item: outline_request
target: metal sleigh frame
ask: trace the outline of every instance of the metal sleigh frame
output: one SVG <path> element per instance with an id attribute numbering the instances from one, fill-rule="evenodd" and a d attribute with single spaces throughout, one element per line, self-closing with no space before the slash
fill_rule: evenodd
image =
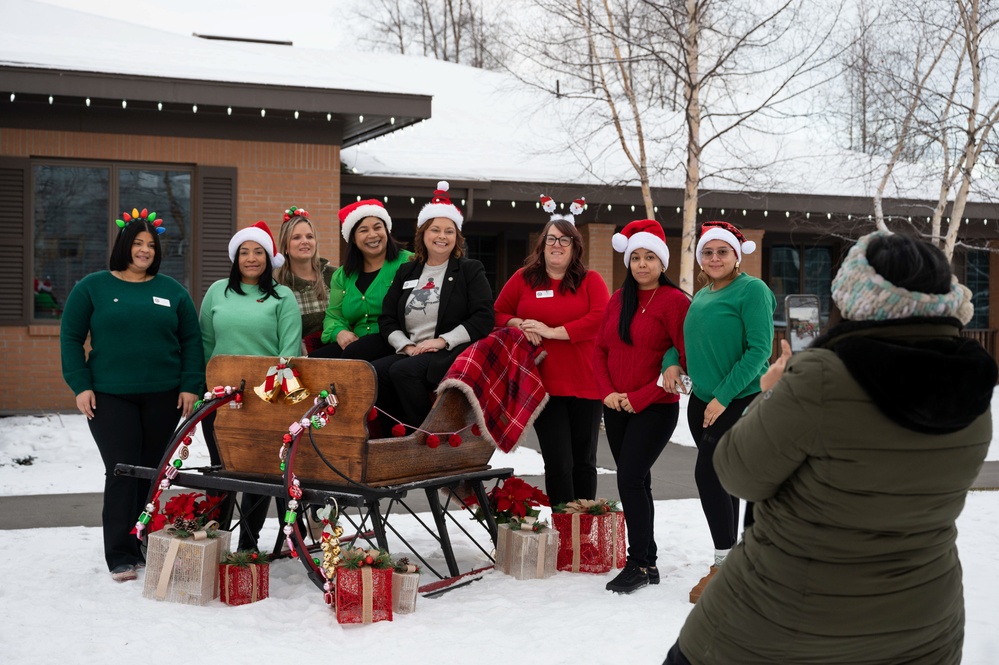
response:
<path id="1" fill-rule="evenodd" d="M 373 487 L 350 480 L 323 457 L 323 462 L 350 484 L 343 486 L 324 485 L 301 481 L 301 503 L 317 505 L 336 504 L 339 508 L 339 515 L 355 529 L 355 534 L 341 538 L 342 543 L 360 540 L 388 551 L 387 533 L 391 532 L 438 580 L 420 587 L 420 594 L 433 596 L 475 580 L 476 576 L 491 568 L 495 559 L 449 510 L 454 499 L 461 506 L 461 514 L 474 512 L 472 507 L 454 492 L 448 492 L 445 501 L 441 501 L 439 490 L 454 490 L 464 483 L 471 488 L 480 506 L 488 506 L 484 482 L 503 480 L 513 474 L 513 469 L 504 468 L 467 472 L 381 487 Z M 153 500 L 163 479 L 172 475 L 171 486 L 226 492 L 233 496 L 236 491 L 287 500 L 293 479 L 294 457 L 303 434 L 308 432 L 311 445 L 322 458 L 309 427 L 297 432 L 289 449 L 282 481 L 256 478 L 231 473 L 217 466 L 190 469 L 167 475 L 172 459 L 196 425 L 208 415 L 243 393 L 245 382 L 238 389 L 206 401 L 186 420 L 179 425 L 169 443 L 158 468 L 118 464 L 115 470 L 116 475 L 146 479 L 151 481 L 147 504 Z M 447 576 L 437 569 L 391 523 L 392 511 L 398 507 L 412 516 L 439 544 L 447 567 Z M 487 557 L 489 565 L 463 572 L 459 569 L 448 527 L 448 520 Z M 310 552 L 317 546 L 308 544 L 300 524 L 295 520 L 290 536 L 311 580 L 322 590 L 325 580 Z M 407 504 L 408 493 L 421 490 L 425 493 L 433 520 L 433 527 L 425 521 Z M 485 510 L 477 522 L 487 533 L 494 547 L 497 539 L 497 526 L 491 511 Z M 304 416 L 308 419 L 327 405 L 320 398 Z M 279 553 L 285 537 L 279 529 L 273 552 Z M 355 516 L 348 514 L 347 508 L 355 509 Z M 331 394 L 335 396 L 335 387 L 331 385 Z"/>

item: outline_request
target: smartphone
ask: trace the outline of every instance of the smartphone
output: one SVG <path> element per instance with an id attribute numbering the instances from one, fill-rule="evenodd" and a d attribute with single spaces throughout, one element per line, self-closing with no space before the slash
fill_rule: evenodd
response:
<path id="1" fill-rule="evenodd" d="M 796 353 L 808 348 L 811 344 L 820 334 L 820 302 L 817 295 L 807 294 L 794 294 L 785 297 L 785 310 L 787 322 L 785 332 L 786 338 L 791 347 L 792 353 Z"/>

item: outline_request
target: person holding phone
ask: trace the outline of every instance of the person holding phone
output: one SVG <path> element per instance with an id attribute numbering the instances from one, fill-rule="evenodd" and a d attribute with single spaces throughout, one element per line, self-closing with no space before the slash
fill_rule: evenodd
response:
<path id="1" fill-rule="evenodd" d="M 695 295 L 684 323 L 684 334 L 687 372 L 693 384 L 687 410 L 688 426 L 698 451 L 695 467 L 695 481 L 714 546 L 714 560 L 707 573 L 690 592 L 690 602 L 695 603 L 738 539 L 739 499 L 728 494 L 718 479 L 712 460 L 718 440 L 738 419 L 746 407 L 760 391 L 760 379 L 766 370 L 772 350 L 774 330 L 773 317 L 776 307 L 776 297 L 762 280 L 741 272 L 742 255 L 754 252 L 757 244 L 746 239 L 736 227 L 726 222 L 713 221 L 704 223 L 696 249 L 703 287 Z M 663 359 L 663 387 L 666 392 L 676 394 L 682 384 L 682 363 L 677 349 L 670 349 Z M 745 525 L 752 524 L 752 508 L 747 504 Z"/>
<path id="2" fill-rule="evenodd" d="M 677 349 L 680 364 L 684 364 L 683 325 L 691 300 L 666 275 L 670 255 L 661 225 L 656 220 L 638 220 L 630 223 L 611 239 L 614 249 L 623 253 L 627 272 L 622 286 L 610 297 L 596 341 L 593 368 L 599 394 L 603 396 L 603 416 L 608 440 L 617 468 L 617 485 L 627 525 L 628 555 L 625 567 L 605 588 L 611 592 L 630 593 L 649 584 L 658 584 L 657 547 L 654 536 L 654 503 L 651 488 L 651 468 L 669 441 L 679 417 L 679 396 L 660 389 L 658 383 L 661 360 L 668 349 Z"/>
<path id="3" fill-rule="evenodd" d="M 831 663 L 957 665 L 961 660 L 965 618 L 956 521 L 987 454 L 992 437 L 991 404 L 997 378 L 996 362 L 980 344 L 960 334 L 973 315 L 970 291 L 958 283 L 942 250 L 915 238 L 879 231 L 858 239 L 832 281 L 832 298 L 844 319 L 793 358 L 789 346 L 762 380 L 765 392 L 718 444 L 714 462 L 721 480 L 732 493 L 756 502 L 756 520 L 687 618 L 665 662 L 669 665 L 713 663 Z"/>
<path id="4" fill-rule="evenodd" d="M 578 199 L 570 205 L 570 215 L 552 214 L 525 263 L 504 285 L 495 303 L 496 325 L 520 328 L 532 344 L 543 346 L 548 355 L 539 367 L 543 384 L 551 399 L 534 423 L 545 465 L 545 488 L 552 505 L 583 499 L 595 499 L 597 484 L 596 457 L 602 397 L 597 389 L 592 367 L 594 342 L 609 296 L 606 284 L 598 273 L 587 269 L 583 261 L 583 241 L 572 217 L 584 211 L 584 199 Z M 545 212 L 554 213 L 556 206 L 550 197 L 544 196 L 542 202 Z"/>

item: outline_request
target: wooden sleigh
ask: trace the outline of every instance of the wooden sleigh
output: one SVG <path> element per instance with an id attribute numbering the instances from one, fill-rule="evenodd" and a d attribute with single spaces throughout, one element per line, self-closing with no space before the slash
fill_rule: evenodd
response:
<path id="1" fill-rule="evenodd" d="M 310 429 L 316 448 L 304 437 L 295 461 L 295 474 L 304 483 L 340 486 L 349 485 L 351 481 L 373 487 L 381 487 L 488 469 L 494 446 L 473 428 L 475 418 L 467 398 L 456 389 L 447 389 L 442 392 L 420 429 L 402 437 L 369 439 L 368 418 L 377 396 L 376 375 L 371 365 L 364 361 L 309 358 L 297 358 L 292 361 L 301 383 L 312 394 L 296 404 L 287 403 L 283 393 L 272 404 L 255 395 L 252 387 L 263 383 L 268 369 L 278 363 L 278 358 L 251 356 L 217 356 L 207 366 L 208 386 L 237 386 L 244 380 L 246 385 L 240 409 L 221 408 L 216 413 L 215 432 L 224 472 L 277 481 L 281 476 L 279 453 L 283 436 L 312 406 L 314 397 L 333 386 L 338 402 L 335 412 L 322 429 Z M 439 435 L 440 445 L 434 449 L 427 445 L 428 432 Z M 451 433 L 458 433 L 461 442 L 456 446 L 450 445 L 448 440 Z"/>

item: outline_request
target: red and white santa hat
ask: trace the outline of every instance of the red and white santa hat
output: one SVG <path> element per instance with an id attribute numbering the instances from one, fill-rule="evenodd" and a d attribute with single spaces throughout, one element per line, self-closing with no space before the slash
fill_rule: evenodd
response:
<path id="1" fill-rule="evenodd" d="M 425 223 L 429 220 L 440 217 L 444 217 L 452 220 L 460 232 L 464 219 L 460 210 L 452 203 L 448 193 L 450 184 L 446 181 L 439 181 L 430 202 L 423 207 L 418 215 L 417 228 L 421 227 Z"/>
<path id="2" fill-rule="evenodd" d="M 575 222 L 574 217 L 582 213 L 585 207 L 585 198 L 581 197 L 572 201 L 569 208 L 572 215 L 558 214 L 554 214 L 557 208 L 557 203 L 549 196 L 541 194 L 540 199 L 542 209 L 551 215 L 550 221 L 562 220 L 567 221 L 575 226 Z"/>
<path id="3" fill-rule="evenodd" d="M 646 249 L 655 253 L 662 263 L 664 271 L 669 266 L 669 251 L 667 246 L 664 232 L 659 222 L 647 219 L 629 222 L 620 233 L 615 233 L 612 239 L 612 245 L 615 251 L 624 253 L 624 263 L 627 268 L 630 264 L 631 253 L 637 249 Z"/>
<path id="4" fill-rule="evenodd" d="M 272 268 L 280 268 L 285 263 L 285 257 L 276 250 L 276 244 L 268 225 L 263 221 L 259 221 L 252 225 L 237 231 L 230 240 L 228 246 L 229 259 L 235 263 L 240 246 L 245 242 L 252 241 L 260 244 L 271 257 Z"/>
<path id="5" fill-rule="evenodd" d="M 375 217 L 383 221 L 389 234 L 392 229 L 392 220 L 382 202 L 376 199 L 367 199 L 358 201 L 341 208 L 338 214 L 341 225 L 341 234 L 345 241 L 349 243 L 350 234 L 359 221 L 367 217 Z"/>
<path id="6" fill-rule="evenodd" d="M 714 240 L 722 240 L 731 246 L 736 251 L 737 259 L 741 263 L 744 254 L 750 254 L 754 252 L 757 246 L 754 241 L 746 239 L 742 232 L 730 223 L 722 221 L 711 221 L 702 224 L 702 233 L 696 247 L 696 253 L 698 264 L 702 262 L 702 251 L 707 242 Z"/>

